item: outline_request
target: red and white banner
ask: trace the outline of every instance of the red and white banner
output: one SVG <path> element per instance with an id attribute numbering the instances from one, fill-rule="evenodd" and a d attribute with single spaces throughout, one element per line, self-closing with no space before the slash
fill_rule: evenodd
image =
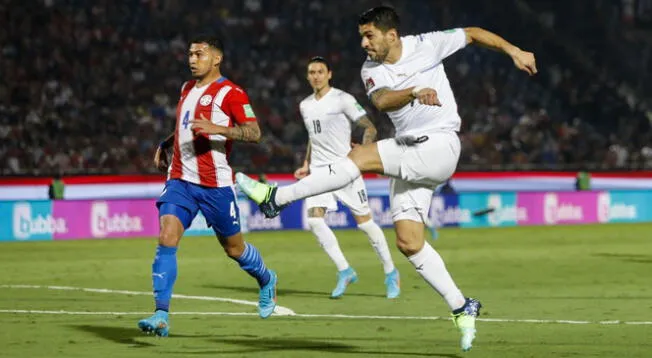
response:
<path id="1" fill-rule="evenodd" d="M 451 182 L 455 190 L 459 192 L 516 191 L 574 191 L 576 172 L 460 172 L 455 174 Z M 121 175 L 119 176 L 73 176 L 64 178 L 66 199 L 101 199 L 124 198 L 155 198 L 159 196 L 163 188 L 165 177 L 161 175 Z M 1 177 L 0 182 L 0 200 L 36 200 L 48 198 L 48 187 L 52 178 L 22 177 Z M 591 182 L 593 190 L 635 189 L 652 190 L 652 171 L 640 171 L 636 172 L 605 172 L 591 173 Z M 364 177 L 370 195 L 383 195 L 388 193 L 388 178 L 370 173 Z M 266 177 L 270 182 L 285 185 L 295 181 L 291 174 L 270 174 Z"/>

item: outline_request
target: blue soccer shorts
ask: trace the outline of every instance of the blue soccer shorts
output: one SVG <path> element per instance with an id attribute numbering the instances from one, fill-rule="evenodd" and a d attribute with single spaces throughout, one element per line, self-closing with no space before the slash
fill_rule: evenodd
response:
<path id="1" fill-rule="evenodd" d="M 159 210 L 159 217 L 163 215 L 175 215 L 187 230 L 200 209 L 208 224 L 219 237 L 229 237 L 240 232 L 240 219 L 236 196 L 233 186 L 215 188 L 206 187 L 178 179 L 167 180 L 164 189 L 156 204 Z"/>

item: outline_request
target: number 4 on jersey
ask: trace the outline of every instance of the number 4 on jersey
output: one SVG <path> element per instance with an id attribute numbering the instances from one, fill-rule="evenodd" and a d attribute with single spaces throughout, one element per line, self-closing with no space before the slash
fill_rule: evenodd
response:
<path id="1" fill-rule="evenodd" d="M 184 129 L 187 129 L 189 124 L 190 119 L 190 115 L 189 111 L 186 111 L 182 121 L 182 126 L 183 124 Z"/>

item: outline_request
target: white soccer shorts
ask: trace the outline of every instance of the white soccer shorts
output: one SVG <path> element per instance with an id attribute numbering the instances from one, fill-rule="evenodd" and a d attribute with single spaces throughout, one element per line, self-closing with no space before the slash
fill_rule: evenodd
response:
<path id="1" fill-rule="evenodd" d="M 452 176 L 457 166 L 460 154 L 461 146 L 456 132 L 444 131 L 424 134 L 429 139 L 410 145 L 402 144 L 394 138 L 382 140 L 377 143 L 378 150 L 384 169 L 384 173 L 392 178 L 390 182 L 390 202 L 393 221 L 409 220 L 427 223 L 426 219 L 429 213 L 434 189 Z"/>
<path id="2" fill-rule="evenodd" d="M 370 213 L 370 209 L 368 205 L 367 190 L 361 175 L 356 180 L 344 187 L 336 191 L 322 194 L 306 198 L 304 207 L 307 209 L 319 207 L 325 208 L 329 211 L 333 211 L 337 210 L 337 200 L 343 203 L 355 216 L 362 216 Z"/>

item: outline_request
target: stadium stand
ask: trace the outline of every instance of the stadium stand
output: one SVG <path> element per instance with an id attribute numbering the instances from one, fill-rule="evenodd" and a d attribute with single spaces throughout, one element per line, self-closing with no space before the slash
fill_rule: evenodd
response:
<path id="1" fill-rule="evenodd" d="M 4 25 L 0 35 L 0 169 L 1 175 L 28 175 L 124 173 L 155 173 L 151 160 L 156 144 L 172 130 L 179 88 L 188 75 L 186 60 L 187 39 L 196 32 L 215 31 L 223 36 L 227 45 L 224 74 L 247 89 L 260 121 L 264 137 L 259 145 L 237 144 L 231 157 L 235 168 L 271 172 L 291 172 L 302 159 L 307 137 L 298 115 L 298 102 L 310 92 L 304 76 L 306 60 L 315 54 L 327 57 L 334 65 L 333 85 L 354 94 L 374 116 L 381 138 L 391 135 L 392 127 L 387 118 L 371 108 L 358 75 L 363 58 L 355 17 L 359 12 L 380 2 L 376 1 L 310 0 L 117 1 L 41 0 L 38 7 L 29 2 L 13 0 L 0 3 L 0 18 Z M 489 1 L 437 1 L 390 1 L 402 15 L 404 34 L 462 26 L 481 26 L 498 33 L 536 54 L 541 74 L 531 79 L 514 69 L 508 58 L 482 49 L 465 49 L 447 60 L 447 70 L 463 118 L 461 170 L 510 170 L 553 169 L 557 170 L 652 169 L 651 97 L 652 37 L 649 25 L 651 2 L 639 0 L 634 10 L 627 6 L 631 1 L 601 0 L 577 6 L 564 2 L 510 0 L 500 7 Z M 588 21 L 572 21 L 579 15 Z"/>

